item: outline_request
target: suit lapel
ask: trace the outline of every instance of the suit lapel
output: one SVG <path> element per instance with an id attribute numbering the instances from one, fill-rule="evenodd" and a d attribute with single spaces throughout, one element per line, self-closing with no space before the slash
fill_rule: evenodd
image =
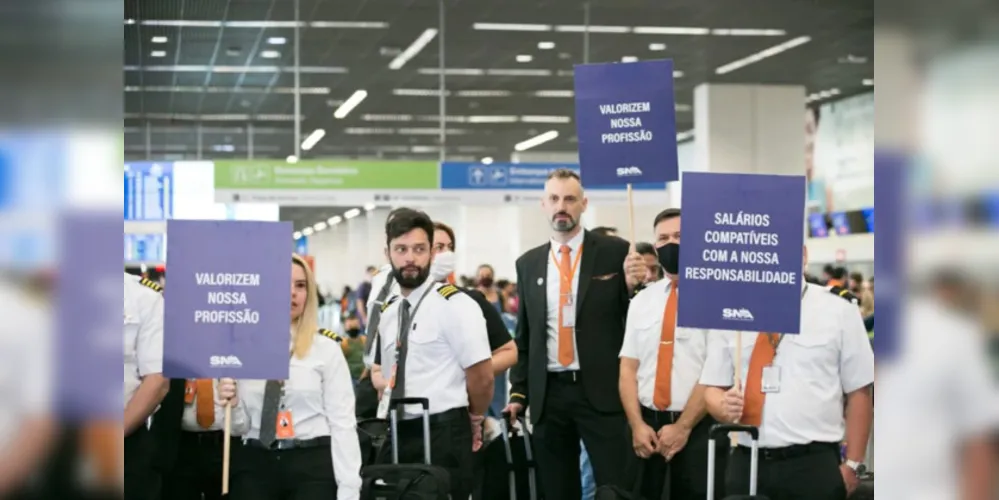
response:
<path id="1" fill-rule="evenodd" d="M 582 253 L 579 272 L 579 277 L 576 302 L 576 315 L 577 321 L 582 311 L 582 305 L 589 287 L 590 282 L 593 276 L 593 268 L 597 258 L 598 248 L 596 241 L 587 230 L 585 230 L 582 247 Z"/>
<path id="2" fill-rule="evenodd" d="M 534 317 L 538 327 L 534 331 L 546 332 L 544 337 L 547 337 L 547 312 L 548 263 L 550 258 L 551 244 L 549 243 L 543 247 L 535 263 L 535 275 L 537 276 L 535 284 L 526 284 L 536 290 L 538 297 L 537 301 L 541 306 L 536 310 L 541 312 Z"/>

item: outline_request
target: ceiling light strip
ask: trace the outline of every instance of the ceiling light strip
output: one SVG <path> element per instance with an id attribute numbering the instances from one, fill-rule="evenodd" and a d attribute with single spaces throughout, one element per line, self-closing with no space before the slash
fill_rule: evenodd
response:
<path id="1" fill-rule="evenodd" d="M 326 134 L 326 131 L 323 129 L 316 129 L 302 142 L 301 147 L 302 150 L 307 151 L 311 150 Z"/>
<path id="2" fill-rule="evenodd" d="M 343 119 L 357 106 L 367 97 L 368 93 L 364 90 L 356 90 L 334 113 L 334 117 L 338 119 Z"/>
<path id="3" fill-rule="evenodd" d="M 784 42 L 755 53 L 751 55 L 716 68 L 715 73 L 720 75 L 725 74 L 774 56 L 805 44 L 811 41 L 811 37 L 806 36 L 802 36 Z"/>
<path id="4" fill-rule="evenodd" d="M 514 149 L 519 152 L 525 151 L 555 139 L 559 136 L 559 132 L 555 130 L 551 130 L 521 142 L 515 145 Z"/>
<path id="5" fill-rule="evenodd" d="M 384 29 L 389 27 L 389 23 L 373 21 L 313 21 L 309 22 L 299 21 L 231 21 L 209 20 L 179 20 L 163 19 L 161 20 L 142 20 L 137 23 L 144 26 L 190 28 L 254 28 L 258 29 L 275 28 L 292 28 L 296 27 L 346 29 Z M 136 20 L 125 20 L 126 25 L 136 24 Z"/>
<path id="6" fill-rule="evenodd" d="M 396 70 L 401 69 L 406 63 L 420 52 L 436 37 L 438 30 L 433 28 L 428 28 L 402 52 L 393 59 L 388 65 L 389 69 Z"/>

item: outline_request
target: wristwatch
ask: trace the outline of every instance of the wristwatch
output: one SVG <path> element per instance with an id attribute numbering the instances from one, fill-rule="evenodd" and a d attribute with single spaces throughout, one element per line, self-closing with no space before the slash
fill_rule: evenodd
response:
<path id="1" fill-rule="evenodd" d="M 853 471 L 859 477 L 864 475 L 867 471 L 867 467 L 863 463 L 850 460 L 846 460 L 845 465 Z"/>

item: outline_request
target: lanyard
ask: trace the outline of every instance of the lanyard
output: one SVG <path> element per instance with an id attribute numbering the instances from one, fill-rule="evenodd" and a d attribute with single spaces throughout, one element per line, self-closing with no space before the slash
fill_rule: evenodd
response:
<path id="1" fill-rule="evenodd" d="M 416 304 L 410 312 L 409 322 L 410 320 L 410 331 L 412 328 L 412 324 L 415 322 L 416 314 L 426 296 L 434 289 L 434 285 L 432 283 L 420 297 Z M 401 345 L 401 334 L 403 330 L 403 325 L 400 320 L 399 329 L 396 340 L 395 346 L 394 367 L 398 364 L 399 349 Z M 401 300 L 407 300 L 405 297 Z"/>
<path id="2" fill-rule="evenodd" d="M 774 356 L 776 357 L 778 349 L 784 338 L 785 334 L 779 334 L 769 333 L 771 334 L 766 334 L 769 342 L 774 351 Z M 801 299 L 803 300 L 807 291 L 807 286 L 802 289 Z"/>
<path id="3" fill-rule="evenodd" d="M 553 246 L 550 251 L 553 262 L 558 270 L 562 280 L 567 280 L 571 288 L 571 286 L 583 252 L 583 247 L 581 243 L 573 264 L 567 278 L 564 274 L 560 264 L 555 255 Z"/>

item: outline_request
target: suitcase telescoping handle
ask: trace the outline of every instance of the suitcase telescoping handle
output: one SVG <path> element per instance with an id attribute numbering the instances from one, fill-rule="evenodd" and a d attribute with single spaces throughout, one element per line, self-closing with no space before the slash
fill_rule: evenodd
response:
<path id="1" fill-rule="evenodd" d="M 714 493 L 715 480 L 716 450 L 717 441 L 719 437 L 723 438 L 734 432 L 744 432 L 749 434 L 751 438 L 751 455 L 749 489 L 749 495 L 757 495 L 759 436 L 759 429 L 754 426 L 735 424 L 717 424 L 712 426 L 709 432 L 707 475 L 707 500 L 715 500 Z"/>
<path id="2" fill-rule="evenodd" d="M 511 500 L 517 500 L 516 479 L 512 450 L 510 442 L 511 434 L 516 433 L 516 428 L 509 425 L 511 418 L 511 412 L 503 412 L 500 421 L 501 431 L 507 463 L 511 468 L 509 476 L 509 484 Z M 526 419 L 522 416 L 518 416 L 517 420 L 520 424 L 521 428 L 521 434 L 524 440 L 525 456 L 528 467 L 528 480 L 529 484 L 530 500 L 537 500 L 537 483 L 530 433 L 529 435 Z"/>
<path id="3" fill-rule="evenodd" d="M 426 398 L 398 398 L 391 400 L 389 404 L 390 428 L 392 450 L 393 464 L 399 464 L 398 424 L 400 407 L 403 408 L 408 405 L 420 405 L 422 409 L 424 457 L 425 465 L 431 465 L 430 413 L 429 406 L 429 400 Z"/>

